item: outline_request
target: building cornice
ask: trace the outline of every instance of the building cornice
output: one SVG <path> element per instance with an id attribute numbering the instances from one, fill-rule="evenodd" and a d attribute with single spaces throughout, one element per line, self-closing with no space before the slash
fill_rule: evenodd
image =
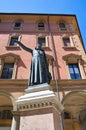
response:
<path id="1" fill-rule="evenodd" d="M 73 80 L 69 79 L 62 79 L 64 80 L 59 80 L 55 81 L 57 80 L 52 80 L 50 84 L 51 86 L 56 85 L 56 81 L 57 83 L 57 84 L 61 86 L 70 85 L 86 85 L 86 79 Z M 0 79 L 0 85 L 28 85 L 28 79 Z"/>
<path id="2" fill-rule="evenodd" d="M 10 13 L 4 12 L 0 12 L 0 15 L 39 15 L 44 16 L 42 15 L 48 16 L 46 15 L 53 16 L 72 16 L 76 17 L 76 15 L 74 14 L 56 14 L 44 13 L 17 13 L 13 12 L 13 13 L 8 12 Z"/>
<path id="3" fill-rule="evenodd" d="M 28 79 L 0 79 L 0 85 L 26 85 L 24 86 L 28 85 Z"/>
<path id="4" fill-rule="evenodd" d="M 66 91 L 77 90 L 86 90 L 86 79 L 73 80 L 69 79 L 67 80 L 62 80 L 52 81 L 51 84 L 53 90 L 56 91 L 65 91 L 68 90 Z M 57 82 L 57 83 L 56 84 L 56 82 Z"/>
<path id="5" fill-rule="evenodd" d="M 69 79 L 64 79 L 62 80 L 52 80 L 51 82 L 51 86 L 56 86 L 56 84 L 59 86 L 63 86 L 70 85 L 70 86 L 75 85 L 86 85 L 86 79 L 73 80 Z M 56 82 L 57 82 L 57 83 L 56 83 Z"/>
<path id="6" fill-rule="evenodd" d="M 83 86 L 85 90 L 86 88 L 86 79 L 73 80 L 69 79 L 65 79 L 63 80 L 52 80 L 50 84 L 52 90 L 53 89 L 55 91 L 57 91 L 59 86 L 59 90 L 61 90 L 64 88 L 65 89 L 63 90 L 72 88 L 73 89 L 74 88 L 75 90 L 77 85 L 80 89 L 81 85 L 83 90 Z M 4 79 L 0 79 L 0 86 L 9 86 L 9 85 L 13 86 L 17 85 L 15 86 L 21 86 L 22 88 L 22 85 L 24 90 L 24 85 L 26 89 L 28 86 L 28 79 L 8 79 L 10 80 L 6 79 L 8 80 Z"/>

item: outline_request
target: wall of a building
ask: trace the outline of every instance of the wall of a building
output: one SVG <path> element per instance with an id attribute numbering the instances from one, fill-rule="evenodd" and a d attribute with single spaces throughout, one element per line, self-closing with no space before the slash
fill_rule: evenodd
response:
<path id="1" fill-rule="evenodd" d="M 10 47 L 8 43 L 9 43 L 9 37 L 16 34 L 19 35 L 20 39 L 21 42 L 28 47 L 34 49 L 37 43 L 37 37 L 40 36 L 47 36 L 47 46 L 43 48 L 45 51 L 46 55 L 53 57 L 53 72 L 52 72 L 54 76 L 53 77 L 54 83 L 52 83 L 52 87 L 53 85 L 55 89 L 55 91 L 58 95 L 55 84 L 55 78 L 57 79 L 59 84 L 58 84 L 60 92 L 59 91 L 60 97 L 60 101 L 64 104 L 65 110 L 66 111 L 70 113 L 71 113 L 71 118 L 73 119 L 65 120 L 66 128 L 66 130 L 79 130 L 81 126 L 79 120 L 79 114 L 81 110 L 86 109 L 86 103 L 85 105 L 86 99 L 86 86 L 85 88 L 86 80 L 85 82 L 86 74 L 86 57 L 82 42 L 80 33 L 75 16 L 67 15 L 69 16 L 63 15 L 64 16 L 52 15 L 24 15 L 20 14 L 18 15 L 12 14 L 14 15 L 6 14 L 1 14 L 0 17 L 1 21 L 0 26 L 0 59 L 1 59 L 5 58 L 6 54 L 10 54 L 9 55 L 13 54 L 19 56 L 18 62 L 17 63 L 17 67 L 15 77 L 12 81 L 9 82 L 5 79 L 3 84 L 2 79 L 0 81 L 1 85 L 0 86 L 0 92 L 4 100 L 4 96 L 6 96 L 11 99 L 10 100 L 11 107 L 14 108 L 14 104 L 16 104 L 16 100 L 22 95 L 24 95 L 25 91 L 23 91 L 27 88 L 28 80 L 30 73 L 31 58 L 31 54 L 25 51 L 20 47 L 19 46 L 15 47 Z M 80 80 L 76 82 L 71 80 L 68 70 L 68 66 L 67 65 L 71 57 L 71 63 L 74 63 L 78 56 L 81 56 L 81 59 L 76 60 L 79 62 L 80 69 L 82 76 L 82 81 Z M 62 39 L 63 36 L 71 37 L 71 47 L 64 47 Z M 15 30 L 14 31 L 13 26 L 16 20 L 21 20 L 22 22 L 22 26 L 20 30 Z M 39 20 L 43 20 L 45 24 L 45 30 L 41 30 L 43 31 L 37 29 L 37 24 Z M 66 24 L 67 30 L 65 31 L 60 31 L 59 28 L 59 21 L 64 21 Z M 73 107 L 73 111 L 71 112 L 73 104 L 72 105 L 73 101 L 78 106 Z M 0 61 L 0 73 L 1 75 L 2 68 L 2 64 Z M 22 85 L 22 80 L 26 80 L 23 83 Z M 6 130 L 10 130 L 8 129 L 10 128 L 6 127 Z M 13 80 L 17 80 L 16 81 L 14 84 Z M 78 105 L 80 105 L 83 104 L 83 107 Z M 70 107 L 67 107 L 69 103 Z M 1 128 L 0 129 L 1 129 L 5 130 L 5 129 Z M 17 81 L 18 79 L 19 81 L 18 83 Z M 77 123 L 75 122 L 77 119 Z M 76 115 L 75 117 L 73 116 Z"/>

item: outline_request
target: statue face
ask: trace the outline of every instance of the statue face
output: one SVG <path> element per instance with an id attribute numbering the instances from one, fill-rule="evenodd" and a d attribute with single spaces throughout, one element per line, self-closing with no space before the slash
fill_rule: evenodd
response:
<path id="1" fill-rule="evenodd" d="M 41 49 L 41 45 L 39 44 L 37 44 L 35 49 Z"/>

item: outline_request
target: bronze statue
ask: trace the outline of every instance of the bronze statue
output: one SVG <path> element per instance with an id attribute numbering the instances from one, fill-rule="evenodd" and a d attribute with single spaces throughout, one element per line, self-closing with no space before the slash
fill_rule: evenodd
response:
<path id="1" fill-rule="evenodd" d="M 48 83 L 49 84 L 51 79 L 51 75 L 48 69 L 48 66 L 45 53 L 43 49 L 42 51 L 40 44 L 37 44 L 36 48 L 33 50 L 32 49 L 27 47 L 20 42 L 21 41 L 16 41 L 23 49 L 31 53 L 32 55 L 32 59 L 31 66 L 30 75 L 29 86 L 38 85 L 39 84 Z"/>

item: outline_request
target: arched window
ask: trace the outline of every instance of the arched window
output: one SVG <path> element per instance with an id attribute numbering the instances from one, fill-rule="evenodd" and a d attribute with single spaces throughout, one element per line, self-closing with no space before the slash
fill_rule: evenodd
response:
<path id="1" fill-rule="evenodd" d="M 16 30 L 20 30 L 22 26 L 22 20 L 16 20 L 13 25 L 13 29 Z"/>
<path id="2" fill-rule="evenodd" d="M 62 30 L 62 31 L 66 30 L 66 26 L 64 22 L 60 22 L 59 25 L 60 30 Z"/>
<path id="3" fill-rule="evenodd" d="M 44 30 L 45 28 L 44 22 L 39 22 L 38 25 L 38 30 Z"/>

